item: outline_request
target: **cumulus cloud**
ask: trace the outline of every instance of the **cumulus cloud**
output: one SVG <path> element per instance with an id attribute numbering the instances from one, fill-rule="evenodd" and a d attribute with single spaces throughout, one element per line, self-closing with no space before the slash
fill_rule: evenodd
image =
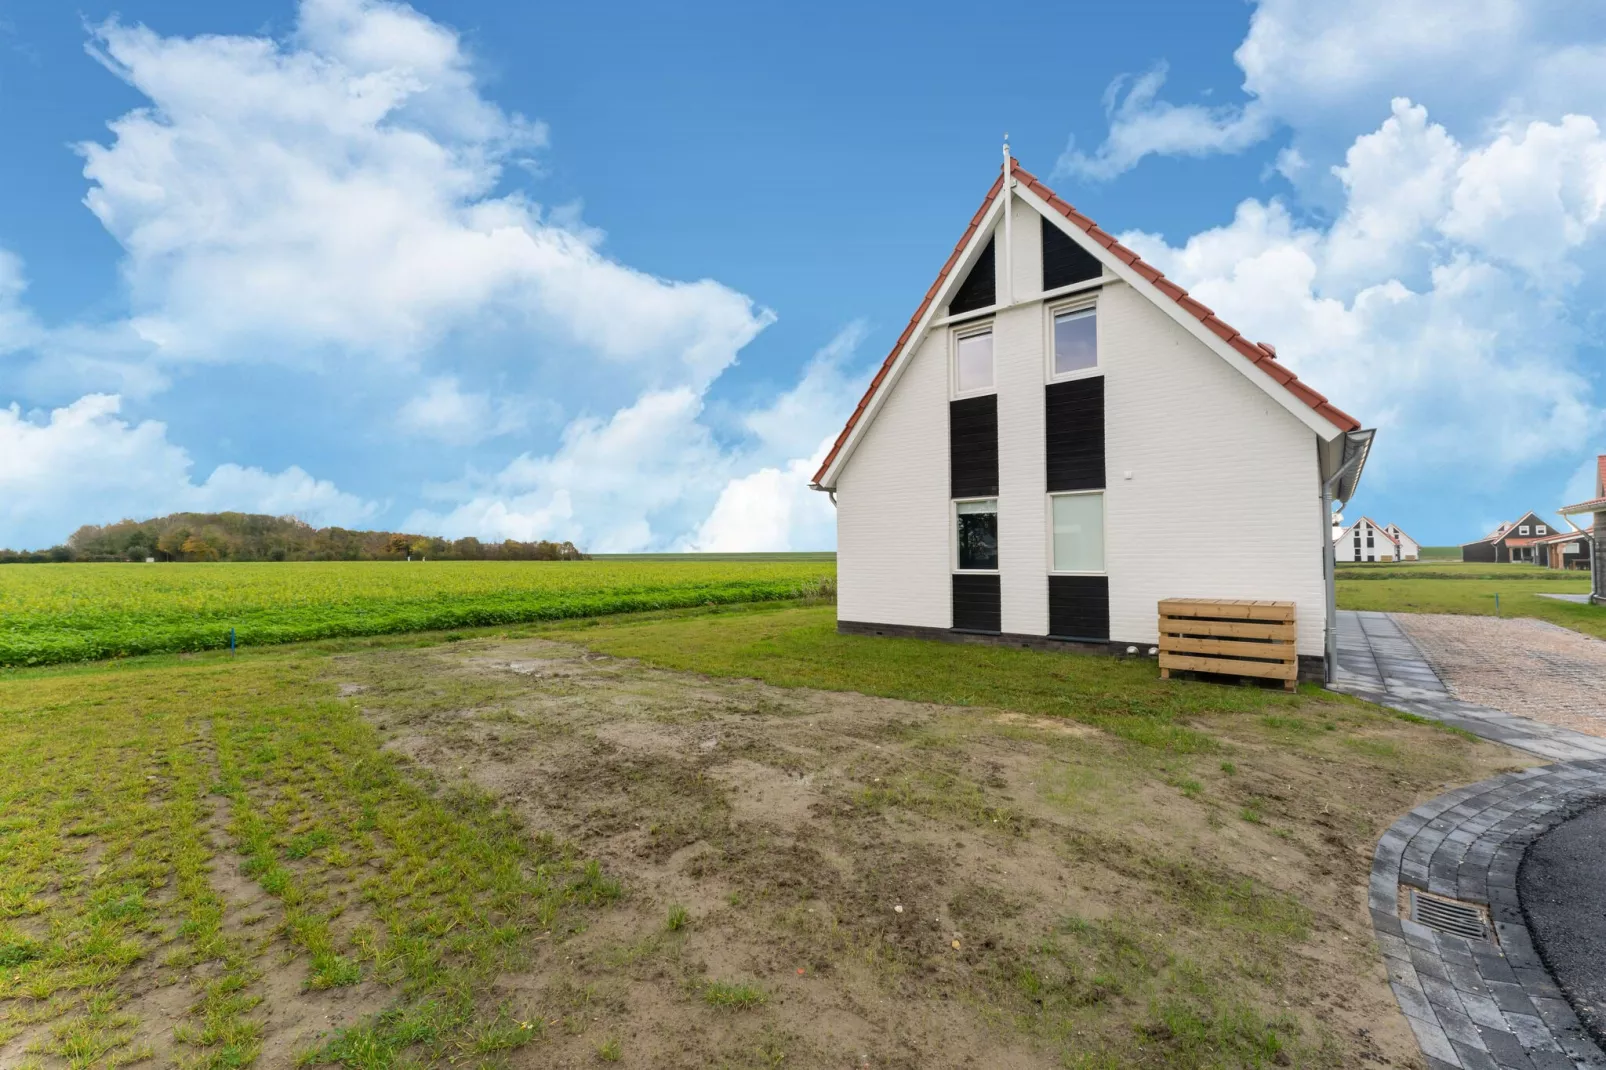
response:
<path id="1" fill-rule="evenodd" d="M 1379 439 L 1376 476 L 1434 466 L 1472 470 L 1494 481 L 1546 456 L 1571 451 L 1602 427 L 1602 416 L 1577 354 L 1580 330 L 1559 300 L 1578 271 L 1571 254 L 1601 236 L 1600 192 L 1606 179 L 1600 132 L 1589 119 L 1512 126 L 1484 145 L 1465 147 L 1408 100 L 1398 100 L 1380 129 L 1357 139 L 1336 174 L 1346 190 L 1345 210 L 1329 227 L 1301 225 L 1279 200 L 1240 203 L 1232 222 L 1172 246 L 1156 235 L 1133 233 L 1123 239 L 1249 335 L 1275 341 L 1284 359 L 1348 409 L 1392 433 Z"/>
<path id="2" fill-rule="evenodd" d="M 1606 15 L 1562 0 L 1476 0 L 1449 6 L 1438 0 L 1360 0 L 1339 4 L 1297 0 L 1257 0 L 1245 39 L 1233 55 L 1242 77 L 1243 102 L 1224 106 L 1177 105 L 1160 98 L 1164 63 L 1138 78 L 1118 77 L 1105 96 L 1110 122 L 1106 140 L 1091 154 L 1068 149 L 1056 169 L 1057 174 L 1096 179 L 1110 179 L 1155 154 L 1199 155 L 1241 152 L 1282 127 L 1317 146 L 1348 143 L 1358 123 L 1368 120 L 1393 97 L 1407 96 L 1425 103 L 1453 130 L 1469 133 L 1493 117 L 1509 121 L 1606 111 L 1606 43 Z"/>
<path id="3" fill-rule="evenodd" d="M 351 354 L 403 360 L 429 349 L 454 329 L 498 318 L 627 371 L 645 383 L 711 380 L 773 317 L 742 295 L 710 280 L 681 282 L 659 279 L 611 260 L 598 249 L 601 233 L 514 193 L 497 193 L 507 163 L 526 159 L 548 141 L 545 126 L 499 108 L 480 95 L 471 58 L 454 32 L 403 5 L 372 0 L 303 0 L 293 37 L 170 37 L 112 20 L 96 28 L 91 50 L 150 103 L 111 122 L 112 141 L 79 145 L 92 186 L 85 202 L 124 249 L 136 333 L 164 360 L 289 359 L 321 362 Z"/>
<path id="4" fill-rule="evenodd" d="M 1105 109 L 1110 131 L 1101 145 L 1091 155 L 1077 150 L 1073 141 L 1057 161 L 1054 174 L 1099 180 L 1112 178 L 1130 169 L 1148 155 L 1165 154 L 1197 156 L 1239 152 L 1264 139 L 1274 126 L 1271 114 L 1257 101 L 1244 106 L 1175 105 L 1158 98 L 1169 68 L 1163 62 L 1135 79 L 1122 75 L 1112 82 L 1105 94 Z"/>
<path id="5" fill-rule="evenodd" d="M 598 553 L 671 548 L 742 551 L 830 548 L 834 543 L 834 518 L 827 498 L 806 485 L 837 429 L 837 422 L 862 392 L 868 372 L 852 365 L 865 326 L 855 321 L 813 356 L 795 385 L 764 406 L 735 414 L 739 440 L 722 444 L 707 420 L 705 395 L 690 388 L 648 393 L 608 419 L 585 417 L 569 423 L 556 450 L 544 456 L 522 455 L 490 477 L 468 477 L 461 486 L 438 489 L 450 508 L 415 512 L 407 522 L 410 529 L 522 539 L 537 537 L 569 539 Z"/>
<path id="6" fill-rule="evenodd" d="M 152 420 L 134 424 L 120 418 L 121 398 L 97 393 L 32 419 L 15 404 L 0 410 L 0 493 L 7 506 L 6 540 L 16 547 L 32 548 L 58 542 L 79 525 L 179 511 L 233 510 L 298 515 L 312 523 L 352 525 L 374 514 L 378 507 L 292 466 L 278 473 L 232 464 L 220 465 L 201 484 L 192 481 L 189 453 L 168 440 L 166 425 Z"/>
<path id="7" fill-rule="evenodd" d="M 375 422 L 460 450 L 527 428 L 533 410 L 561 434 L 552 450 L 521 453 L 488 478 L 469 470 L 443 511 L 417 513 L 415 527 L 489 536 L 572 537 L 598 549 L 666 544 L 695 530 L 729 478 L 812 451 L 820 433 L 818 414 L 775 411 L 776 425 L 729 415 L 718 440 L 706 409 L 709 388 L 774 315 L 716 280 L 663 280 L 608 256 L 602 231 L 582 221 L 576 204 L 549 210 L 513 188 L 549 144 L 545 125 L 497 106 L 482 94 L 474 58 L 454 30 L 390 0 L 302 0 L 293 32 L 283 37 L 205 35 L 185 38 L 111 20 L 92 28 L 89 53 L 147 100 L 109 124 L 110 138 L 77 145 L 90 184 L 84 203 L 122 247 L 130 314 L 114 322 L 42 328 L 24 307 L 21 262 L 0 252 L 0 352 L 30 353 L 14 379 L 42 397 L 76 396 L 84 382 L 147 399 L 210 364 L 271 361 L 290 366 L 292 376 L 337 373 L 364 395 L 399 388 L 400 396 Z M 116 492 L 85 473 L 64 473 L 83 510 L 117 510 L 147 494 L 146 513 L 200 493 L 156 492 L 187 459 L 161 426 L 113 421 L 129 434 L 165 443 L 166 480 Z M 203 485 L 220 499 L 323 502 L 315 485 L 225 466 Z M 822 357 L 799 385 L 822 404 L 841 366 Z M 39 495 L 38 515 L 51 514 L 60 495 L 30 483 L 15 493 Z"/>
<path id="8" fill-rule="evenodd" d="M 397 415 L 398 424 L 402 429 L 451 445 L 466 445 L 519 430 L 525 426 L 525 416 L 520 405 L 507 398 L 493 400 L 487 392 L 464 392 L 455 376 L 435 377 L 427 382 L 423 391 L 404 403 Z"/>

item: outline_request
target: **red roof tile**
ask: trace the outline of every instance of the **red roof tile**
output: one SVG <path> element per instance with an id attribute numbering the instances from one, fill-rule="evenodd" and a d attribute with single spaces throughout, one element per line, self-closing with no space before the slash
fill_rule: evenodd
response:
<path id="1" fill-rule="evenodd" d="M 1342 431 L 1360 430 L 1360 422 L 1328 402 L 1325 397 L 1297 379 L 1293 373 L 1278 363 L 1274 347 L 1264 343 L 1236 344 L 1243 336 L 1184 290 L 1101 229 L 1013 160 L 1012 175 L 1059 213 L 1205 325 L 1268 376 Z M 1002 177 L 996 180 L 928 292 L 842 430 L 813 479 L 817 485 L 837 457 L 868 404 L 929 307 L 937 291 L 1002 188 Z M 1606 454 L 1600 458 L 1600 474 L 1606 480 Z"/>

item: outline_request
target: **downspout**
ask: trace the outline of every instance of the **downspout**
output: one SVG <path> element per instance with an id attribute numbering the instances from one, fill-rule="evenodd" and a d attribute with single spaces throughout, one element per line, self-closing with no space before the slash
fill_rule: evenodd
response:
<path id="1" fill-rule="evenodd" d="M 1326 633 L 1324 646 L 1325 682 L 1331 682 L 1337 661 L 1336 555 L 1332 537 L 1331 518 L 1335 497 L 1344 506 L 1353 494 L 1376 432 L 1372 429 L 1345 433 L 1340 467 L 1322 484 L 1323 571 L 1326 594 Z"/>
<path id="2" fill-rule="evenodd" d="M 1324 484 L 1321 497 L 1324 547 L 1323 552 L 1323 574 L 1326 602 L 1326 633 L 1324 647 L 1324 683 L 1330 683 L 1333 679 L 1337 655 L 1336 578 L 1336 555 L 1332 533 L 1332 516 L 1333 506 L 1332 485 L 1331 481 Z"/>

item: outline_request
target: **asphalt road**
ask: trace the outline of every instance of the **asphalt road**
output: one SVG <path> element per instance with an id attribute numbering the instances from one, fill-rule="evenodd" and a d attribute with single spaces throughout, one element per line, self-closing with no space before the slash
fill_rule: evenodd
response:
<path id="1" fill-rule="evenodd" d="M 1529 847 L 1518 875 L 1518 894 L 1540 954 L 1566 992 L 1586 1029 L 1598 1043 L 1606 1047 L 1606 804 L 1587 811 L 1556 827 Z"/>

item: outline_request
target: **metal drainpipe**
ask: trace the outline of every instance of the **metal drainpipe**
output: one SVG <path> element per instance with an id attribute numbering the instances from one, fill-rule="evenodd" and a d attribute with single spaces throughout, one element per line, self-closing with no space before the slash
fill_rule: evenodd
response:
<path id="1" fill-rule="evenodd" d="M 1324 482 L 1322 497 L 1322 515 L 1324 546 L 1323 551 L 1323 566 L 1326 595 L 1326 627 L 1324 667 L 1325 682 L 1330 683 L 1333 678 L 1337 655 L 1336 624 L 1336 580 L 1335 551 L 1332 535 L 1332 494 Z"/>

